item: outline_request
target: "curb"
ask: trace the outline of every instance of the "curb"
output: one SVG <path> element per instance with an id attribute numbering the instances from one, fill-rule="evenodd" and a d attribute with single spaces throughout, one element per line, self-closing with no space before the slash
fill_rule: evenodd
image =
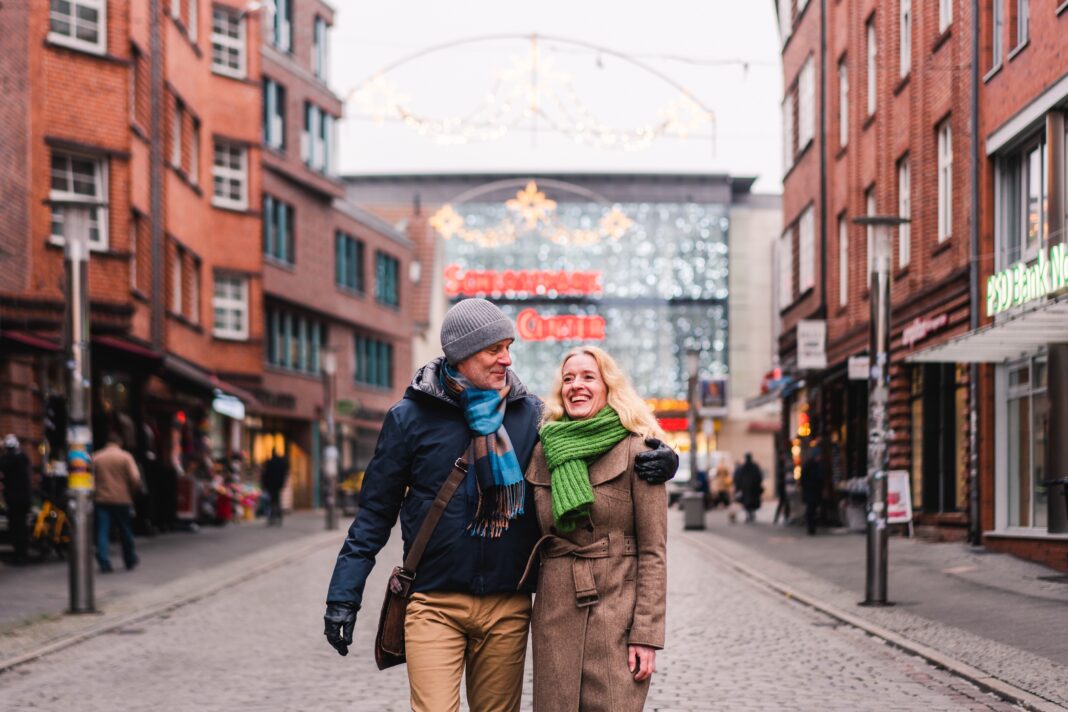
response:
<path id="1" fill-rule="evenodd" d="M 942 652 L 824 602 L 731 559 L 712 544 L 683 532 L 683 538 L 709 552 L 724 565 L 761 586 L 823 613 L 843 623 L 863 631 L 903 651 L 921 658 L 934 665 L 970 682 L 983 690 L 996 695 L 1005 701 L 1022 706 L 1035 712 L 1063 712 L 1066 708 L 993 676 L 979 669 L 955 659 Z"/>
<path id="2" fill-rule="evenodd" d="M 274 558 L 250 566 L 240 567 L 241 559 L 219 565 L 232 569 L 236 563 L 239 568 L 231 574 L 221 577 L 217 582 L 193 593 L 181 594 L 169 600 L 152 604 L 146 607 L 74 633 L 63 635 L 31 650 L 0 661 L 0 675 L 16 667 L 86 641 L 119 628 L 152 618 L 202 600 L 222 591 L 267 573 L 322 547 L 327 542 L 337 540 L 340 535 L 336 530 L 311 535 L 297 543 L 288 546 Z M 262 558 L 262 554 L 250 554 L 243 559 Z"/>

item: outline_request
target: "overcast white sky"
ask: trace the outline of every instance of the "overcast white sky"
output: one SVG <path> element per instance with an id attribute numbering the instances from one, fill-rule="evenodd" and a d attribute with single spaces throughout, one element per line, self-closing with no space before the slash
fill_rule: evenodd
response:
<path id="1" fill-rule="evenodd" d="M 382 2 L 335 0 L 337 10 L 332 37 L 331 85 L 342 96 L 386 65 L 432 45 L 481 35 L 541 33 L 594 44 L 637 58 L 683 85 L 716 116 L 715 141 L 664 139 L 637 153 L 580 146 L 565 137 L 543 131 L 534 136 L 529 131 L 515 132 L 496 142 L 443 146 L 399 124 L 377 125 L 365 119 L 347 118 L 340 127 L 342 173 L 369 173 L 501 171 L 720 172 L 758 177 L 757 192 L 781 192 L 781 75 L 776 25 L 772 0 L 661 0 L 651 3 L 598 0 L 544 0 L 528 5 L 487 0 Z M 390 74 L 419 113 L 440 118 L 471 112 L 488 91 L 497 73 L 528 52 L 529 42 L 514 40 L 467 45 L 412 61 Z M 634 128 L 655 121 L 659 109 L 678 95 L 673 88 L 621 59 L 549 43 L 542 44 L 543 53 L 558 69 L 571 74 L 583 102 L 600 120 L 621 128 Z"/>

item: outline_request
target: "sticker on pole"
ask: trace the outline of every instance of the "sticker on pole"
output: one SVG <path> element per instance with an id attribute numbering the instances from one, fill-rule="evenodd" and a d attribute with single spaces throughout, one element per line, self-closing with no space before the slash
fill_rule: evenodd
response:
<path id="1" fill-rule="evenodd" d="M 887 522 L 891 524 L 906 523 L 911 522 L 913 517 L 910 487 L 909 472 L 904 470 L 893 470 L 888 473 L 887 489 Z"/>

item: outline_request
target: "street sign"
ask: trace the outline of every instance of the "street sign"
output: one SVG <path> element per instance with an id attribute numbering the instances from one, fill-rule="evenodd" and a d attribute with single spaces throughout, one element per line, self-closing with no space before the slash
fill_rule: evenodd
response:
<path id="1" fill-rule="evenodd" d="M 825 347 L 826 341 L 826 320 L 800 320 L 797 325 L 797 366 L 799 370 L 823 369 L 827 367 L 826 351 Z"/>
<path id="2" fill-rule="evenodd" d="M 891 524 L 902 523 L 910 523 L 913 518 L 911 499 L 909 471 L 903 470 L 893 470 L 888 472 L 887 522 Z"/>
<path id="3" fill-rule="evenodd" d="M 870 370 L 870 358 L 866 356 L 853 356 L 848 359 L 848 380 L 868 381 Z"/>

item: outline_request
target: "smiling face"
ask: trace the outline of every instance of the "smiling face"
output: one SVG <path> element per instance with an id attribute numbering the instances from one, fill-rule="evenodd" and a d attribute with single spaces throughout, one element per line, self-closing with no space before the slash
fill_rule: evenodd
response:
<path id="1" fill-rule="evenodd" d="M 565 412 L 572 420 L 579 420 L 591 417 L 601 410 L 607 403 L 607 388 L 597 363 L 593 356 L 585 353 L 580 353 L 567 358 L 562 367 L 562 381 L 561 396 Z"/>
<path id="2" fill-rule="evenodd" d="M 513 339 L 504 339 L 476 353 L 457 364 L 456 369 L 461 374 L 476 388 L 486 390 L 499 390 L 507 384 L 507 370 L 512 362 L 510 357 L 509 348 Z"/>

